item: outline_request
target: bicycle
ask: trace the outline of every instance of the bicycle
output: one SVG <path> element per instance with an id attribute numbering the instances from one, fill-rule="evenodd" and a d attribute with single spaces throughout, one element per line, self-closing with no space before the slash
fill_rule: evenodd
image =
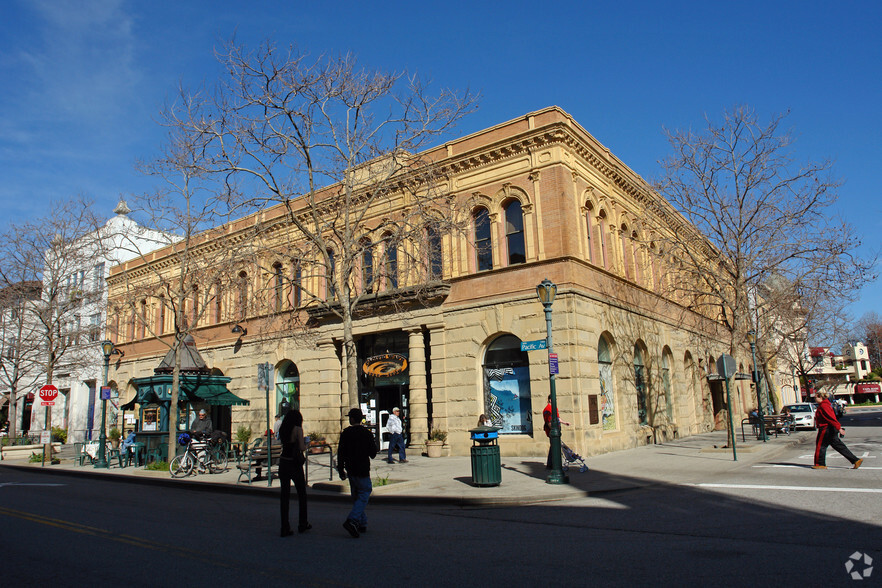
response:
<path id="1" fill-rule="evenodd" d="M 186 447 L 185 453 L 175 457 L 169 464 L 169 470 L 172 477 L 181 478 L 192 474 L 196 471 L 206 471 L 210 473 L 217 473 L 227 470 L 227 452 L 223 441 L 212 443 L 209 439 L 199 440 L 183 432 L 178 438 L 179 444 Z"/>

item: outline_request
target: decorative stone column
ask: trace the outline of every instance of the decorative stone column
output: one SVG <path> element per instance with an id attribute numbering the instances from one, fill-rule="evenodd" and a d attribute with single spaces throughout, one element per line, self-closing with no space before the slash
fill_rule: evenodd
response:
<path id="1" fill-rule="evenodd" d="M 409 384 L 409 396 L 408 417 L 410 421 L 410 445 L 422 444 L 428 437 L 428 405 L 425 350 L 423 336 L 423 332 L 421 328 L 406 329 L 409 339 L 408 343 L 409 355 L 408 362 Z"/>

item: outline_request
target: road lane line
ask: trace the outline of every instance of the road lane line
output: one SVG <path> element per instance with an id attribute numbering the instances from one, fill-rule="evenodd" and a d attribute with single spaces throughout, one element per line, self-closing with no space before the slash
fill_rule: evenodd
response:
<path id="1" fill-rule="evenodd" d="M 790 468 L 811 469 L 811 467 L 807 464 L 755 464 L 750 467 L 757 468 Z M 863 470 L 882 470 L 882 467 L 864 466 L 862 465 L 860 469 Z M 851 467 L 838 467 L 834 466 L 829 469 L 854 469 Z"/>
<path id="2" fill-rule="evenodd" d="M 715 488 L 759 490 L 781 490 L 804 491 L 827 492 L 875 493 L 882 493 L 882 488 L 858 488 L 836 487 L 787 486 L 763 485 L 741 484 L 700 483 L 693 486 L 705 488 Z"/>

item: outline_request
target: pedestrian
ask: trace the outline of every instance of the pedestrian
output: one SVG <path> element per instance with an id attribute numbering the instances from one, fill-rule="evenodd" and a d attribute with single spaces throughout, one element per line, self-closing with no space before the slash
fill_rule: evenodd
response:
<path id="1" fill-rule="evenodd" d="M 338 448 L 338 470 L 341 480 L 345 480 L 349 477 L 350 490 L 353 501 L 353 506 L 343 526 L 353 538 L 357 538 L 367 530 L 367 520 L 365 511 L 372 489 L 370 477 L 370 460 L 376 456 L 377 449 L 373 436 L 370 431 L 361 424 L 364 416 L 361 410 L 353 407 L 347 414 L 350 426 L 343 430 L 340 436 Z"/>
<path id="2" fill-rule="evenodd" d="M 479 417 L 477 427 L 492 427 L 492 423 L 488 417 L 484 414 L 482 413 Z"/>
<path id="3" fill-rule="evenodd" d="M 304 452 L 306 448 L 303 430 L 303 417 L 299 410 L 293 409 L 287 412 L 278 428 L 279 436 L 282 443 L 282 452 L 279 465 L 279 475 L 281 487 L 281 537 L 286 537 L 293 534 L 289 520 L 290 493 L 291 481 L 293 481 L 297 493 L 299 510 L 298 532 L 303 533 L 312 528 L 307 516 L 307 505 L 306 484 L 303 468 L 305 460 Z"/>
<path id="4" fill-rule="evenodd" d="M 400 408 L 394 407 L 387 421 L 386 427 L 390 434 L 387 462 L 391 464 L 395 463 L 393 459 L 393 452 L 396 446 L 398 447 L 400 463 L 407 463 L 405 451 L 405 444 L 403 434 L 403 425 L 400 416 Z"/>
<path id="5" fill-rule="evenodd" d="M 828 446 L 832 447 L 844 457 L 853 465 L 853 469 L 858 469 L 861 465 L 863 460 L 858 458 L 851 452 L 840 438 L 844 435 L 845 430 L 840 424 L 834 413 L 826 391 L 820 391 L 815 394 L 821 400 L 815 413 L 815 423 L 818 431 L 817 435 L 813 469 L 827 469 L 826 462 L 826 451 Z"/>
<path id="6" fill-rule="evenodd" d="M 546 435 L 550 440 L 550 435 L 552 419 L 552 413 L 551 396 L 549 395 L 547 400 L 548 404 L 543 411 L 544 425 L 544 430 Z M 550 444 L 546 465 L 546 469 L 552 469 L 552 450 Z M 569 426 L 569 422 L 560 421 L 559 411 L 557 411 L 555 415 L 556 420 L 561 424 Z"/>

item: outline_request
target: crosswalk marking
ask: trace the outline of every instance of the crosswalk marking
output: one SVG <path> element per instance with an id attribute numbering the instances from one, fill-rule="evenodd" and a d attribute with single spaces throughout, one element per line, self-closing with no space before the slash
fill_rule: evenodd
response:
<path id="1" fill-rule="evenodd" d="M 882 488 L 858 488 L 836 487 L 787 486 L 740 484 L 698 483 L 693 486 L 705 488 L 721 488 L 734 489 L 757 490 L 781 490 L 802 491 L 825 492 L 875 493 L 882 493 Z"/>

